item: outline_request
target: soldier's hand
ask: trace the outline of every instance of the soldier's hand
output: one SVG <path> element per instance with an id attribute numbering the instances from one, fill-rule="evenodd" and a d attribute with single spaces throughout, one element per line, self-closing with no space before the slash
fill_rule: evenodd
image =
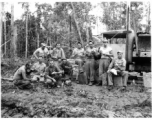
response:
<path id="1" fill-rule="evenodd" d="M 54 78 L 50 79 L 54 82 L 56 82 L 56 80 Z"/>
<path id="2" fill-rule="evenodd" d="M 52 72 L 52 74 L 56 74 L 58 72 Z"/>

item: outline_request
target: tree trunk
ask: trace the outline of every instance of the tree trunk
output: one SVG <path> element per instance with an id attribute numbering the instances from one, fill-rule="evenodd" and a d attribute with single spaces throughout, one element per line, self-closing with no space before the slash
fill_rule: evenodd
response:
<path id="1" fill-rule="evenodd" d="M 39 35 L 38 28 L 38 24 L 36 22 L 36 28 L 37 40 L 37 48 L 39 48 Z"/>
<path id="2" fill-rule="evenodd" d="M 28 50 L 28 14 L 27 12 L 26 21 L 26 45 L 25 58 L 27 58 Z"/>
<path id="3" fill-rule="evenodd" d="M 87 26 L 86 30 L 86 34 L 87 42 L 89 42 L 89 30 Z"/>
<path id="4" fill-rule="evenodd" d="M 14 43 L 13 41 L 14 45 L 14 54 L 16 58 L 17 56 L 17 48 L 16 50 L 17 46 L 17 26 L 15 24 L 14 28 L 14 32 L 13 30 L 14 34 L 14 38 L 13 36 Z"/>
<path id="5" fill-rule="evenodd" d="M 1 44 L 2 38 L 2 3 L 0 3 L 0 45 L 3 45 Z M 0 56 L 1 54 L 1 49 L 0 51 Z"/>
<path id="6" fill-rule="evenodd" d="M 2 2 L 2 44 L 3 42 L 5 45 L 5 41 L 3 39 L 4 38 L 4 34 L 3 30 L 4 30 L 3 24 L 4 18 L 3 20 L 4 16 L 4 2 Z M 2 57 L 4 57 L 5 52 L 3 47 L 1 49 L 2 51 L 2 55 L 3 53 Z"/>
<path id="7" fill-rule="evenodd" d="M 88 27 L 88 29 L 89 39 L 92 40 L 93 39 L 92 36 L 92 31 L 91 27 Z"/>
<path id="8" fill-rule="evenodd" d="M 6 14 L 4 14 L 5 18 L 4 23 L 4 43 L 6 43 Z M 8 44 L 5 44 L 4 47 L 4 53 L 6 57 L 7 49 L 6 48 L 7 46 L 6 45 Z"/>
<path id="9" fill-rule="evenodd" d="M 81 35 L 80 29 L 76 20 L 75 14 L 76 16 L 75 11 L 75 9 L 73 3 L 71 1 L 71 5 L 73 10 L 74 15 L 73 15 L 76 26 L 79 36 L 80 40 L 82 44 L 83 45 L 84 45 L 83 42 Z"/>
<path id="10" fill-rule="evenodd" d="M 150 33 L 151 33 L 151 28 L 150 30 L 151 26 L 151 24 L 150 20 L 151 22 L 150 17 L 150 9 L 151 11 L 150 5 L 150 1 L 149 3 L 148 16 L 148 28 L 147 32 Z"/>
<path id="11" fill-rule="evenodd" d="M 71 41 L 71 35 L 70 37 L 71 33 L 71 16 L 69 16 L 70 24 L 68 26 L 68 23 L 66 23 L 66 26 L 67 30 L 69 26 L 69 28 L 68 32 L 69 42 L 69 46 L 71 50 L 71 43 L 70 45 Z"/>
<path id="12" fill-rule="evenodd" d="M 10 55 L 13 61 L 15 58 L 15 46 L 13 45 L 15 45 L 14 41 L 15 43 L 14 36 L 14 5 L 12 2 L 11 7 L 11 49 L 10 53 L 11 51 Z"/>
<path id="13" fill-rule="evenodd" d="M 48 37 L 48 33 L 47 36 L 47 46 L 50 46 Z"/>
<path id="14" fill-rule="evenodd" d="M 37 33 L 37 48 L 39 48 L 39 33 Z"/>

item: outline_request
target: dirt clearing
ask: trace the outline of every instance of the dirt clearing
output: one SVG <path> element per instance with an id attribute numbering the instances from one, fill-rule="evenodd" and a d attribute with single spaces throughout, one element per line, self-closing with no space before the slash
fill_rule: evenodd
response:
<path id="1" fill-rule="evenodd" d="M 3 118 L 14 117 L 16 118 L 21 117 L 32 117 L 36 118 L 49 117 L 98 117 L 102 118 L 107 117 L 152 117 L 151 110 L 151 104 L 150 93 L 145 92 L 144 88 L 138 87 L 128 87 L 127 91 L 122 91 L 117 88 L 112 89 L 114 90 L 109 91 L 105 88 L 94 86 L 80 85 L 73 82 L 71 86 L 65 86 L 64 88 L 46 89 L 41 83 L 36 85 L 35 91 L 29 90 L 19 90 L 14 87 L 11 82 L 2 81 L 2 109 L 1 114 Z"/>

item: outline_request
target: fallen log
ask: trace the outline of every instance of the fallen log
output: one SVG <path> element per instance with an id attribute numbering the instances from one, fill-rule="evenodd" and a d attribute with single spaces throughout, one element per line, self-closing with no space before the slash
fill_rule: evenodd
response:
<path id="1" fill-rule="evenodd" d="M 13 82 L 13 78 L 1 78 L 1 80 Z"/>

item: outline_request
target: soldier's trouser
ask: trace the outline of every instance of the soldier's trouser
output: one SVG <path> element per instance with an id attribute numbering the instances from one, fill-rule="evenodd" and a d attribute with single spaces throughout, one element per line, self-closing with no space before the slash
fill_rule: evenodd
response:
<path id="1" fill-rule="evenodd" d="M 83 66 L 82 68 L 83 64 L 83 60 L 81 59 L 76 59 L 75 62 L 76 65 L 77 63 L 78 67 L 78 73 L 76 77 L 76 80 L 78 80 L 78 76 L 80 71 L 83 70 Z"/>
<path id="2" fill-rule="evenodd" d="M 87 59 L 85 65 L 85 71 L 87 79 L 88 80 L 90 80 L 87 82 L 93 82 L 94 80 L 95 68 L 94 70 L 95 60 L 93 59 Z"/>
<path id="3" fill-rule="evenodd" d="M 62 81 L 61 80 L 61 76 L 59 75 L 55 75 L 55 76 L 51 78 L 53 78 L 57 81 L 55 82 L 54 82 L 50 79 L 47 78 L 46 80 L 46 84 L 48 84 L 52 85 L 52 83 L 54 83 L 58 85 L 61 85 Z"/>
<path id="4" fill-rule="evenodd" d="M 70 69 L 64 69 L 64 77 L 69 76 L 71 79 L 72 75 L 72 68 Z"/>
<path id="5" fill-rule="evenodd" d="M 102 82 L 102 86 L 106 86 L 107 84 L 107 72 L 110 62 L 111 61 L 107 58 L 101 58 L 99 62 L 99 82 L 103 81 Z"/>
<path id="6" fill-rule="evenodd" d="M 26 80 L 15 80 L 14 85 L 22 89 L 25 89 L 30 87 L 31 86 L 30 81 Z"/>
<path id="7" fill-rule="evenodd" d="M 119 71 L 119 76 L 122 76 L 122 82 L 123 86 L 127 86 L 128 76 L 128 72 L 126 71 L 121 71 L 120 73 Z M 108 72 L 108 85 L 113 85 L 113 76 L 116 76 L 114 74 L 109 71 Z"/>
<path id="8" fill-rule="evenodd" d="M 47 86 L 51 86 L 55 87 L 56 84 L 57 83 L 52 80 L 47 78 L 45 83 Z"/>
<path id="9" fill-rule="evenodd" d="M 95 60 L 95 63 L 94 68 L 95 72 L 94 76 L 96 76 L 94 78 L 97 83 L 99 79 L 99 60 Z"/>
<path id="10" fill-rule="evenodd" d="M 59 62 L 58 61 L 54 61 L 54 65 L 59 69 L 60 69 Z"/>
<path id="11" fill-rule="evenodd" d="M 77 63 L 79 70 L 82 69 L 83 64 L 83 60 L 81 59 L 76 59 L 75 62 L 76 65 Z"/>

